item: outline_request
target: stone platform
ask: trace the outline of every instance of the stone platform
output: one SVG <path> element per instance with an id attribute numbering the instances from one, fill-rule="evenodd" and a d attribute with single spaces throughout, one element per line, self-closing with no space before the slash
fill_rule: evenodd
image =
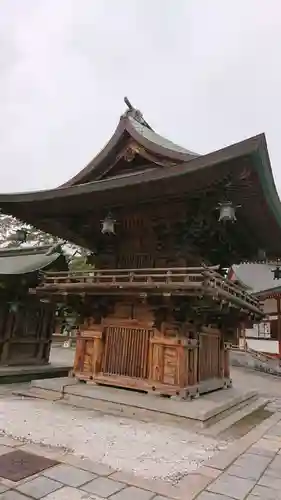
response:
<path id="1" fill-rule="evenodd" d="M 70 377 L 64 378 L 32 381 L 28 389 L 19 393 L 22 395 L 63 402 L 74 406 L 121 416 L 137 418 L 144 421 L 162 421 L 174 423 L 187 423 L 202 427 L 207 427 L 247 406 L 253 405 L 258 400 L 256 391 L 246 391 L 242 392 L 232 388 L 225 390 L 213 392 L 191 401 L 175 400 L 126 390 L 107 387 L 102 387 L 92 384 L 84 384 Z"/>

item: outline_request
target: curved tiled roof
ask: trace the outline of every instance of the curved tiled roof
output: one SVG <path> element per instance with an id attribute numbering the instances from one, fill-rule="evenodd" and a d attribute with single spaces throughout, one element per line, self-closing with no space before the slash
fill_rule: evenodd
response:
<path id="1" fill-rule="evenodd" d="M 189 155 L 193 158 L 199 156 L 199 155 L 183 147 L 176 144 L 160 135 L 155 132 L 150 128 L 138 121 L 132 116 L 128 116 L 129 121 L 139 134 L 146 139 L 152 143 L 163 148 L 168 150 L 172 152 L 181 153 Z"/>
<path id="2" fill-rule="evenodd" d="M 274 279 L 273 269 L 276 269 L 276 265 L 263 263 L 245 263 L 238 265 L 234 265 L 232 268 L 234 275 L 232 278 L 241 282 L 249 288 L 253 293 L 257 293 L 281 287 L 281 280 Z"/>
<path id="3" fill-rule="evenodd" d="M 60 187 L 67 187 L 92 181 L 99 180 L 107 170 L 108 166 L 108 159 L 111 154 L 116 155 L 118 148 L 122 150 L 122 142 L 126 137 L 128 141 L 130 137 L 147 150 L 147 151 L 169 160 L 173 163 L 181 163 L 189 161 L 200 156 L 178 145 L 156 133 L 144 119 L 142 114 L 138 109 L 131 108 L 124 113 L 121 117 L 118 125 L 113 135 L 106 145 L 95 157 L 88 165 Z"/>
<path id="4" fill-rule="evenodd" d="M 28 248 L 20 249 L 22 248 L 0 250 L 0 275 L 20 275 L 34 272 L 45 268 L 58 259 L 61 254 L 56 252 L 54 253 L 49 252 L 53 247 L 49 246 L 47 247 L 41 247 L 26 249 Z"/>

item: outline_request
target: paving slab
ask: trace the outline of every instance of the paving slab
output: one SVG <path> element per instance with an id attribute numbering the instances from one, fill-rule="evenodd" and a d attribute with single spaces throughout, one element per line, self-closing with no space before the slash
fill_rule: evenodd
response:
<path id="1" fill-rule="evenodd" d="M 247 498 L 247 500 L 281 500 L 281 491 L 277 491 L 273 489 L 266 487 L 258 485 L 256 485 Z"/>
<path id="2" fill-rule="evenodd" d="M 260 455 L 254 455 L 250 453 L 245 453 L 239 457 L 227 470 L 228 474 L 242 478 L 255 480 L 257 481 L 265 470 L 269 464 L 273 457 L 269 457 Z"/>
<path id="3" fill-rule="evenodd" d="M 153 492 L 151 492 L 134 487 L 128 487 L 111 496 L 110 495 L 110 500 L 152 500 L 155 496 Z"/>
<path id="4" fill-rule="evenodd" d="M 233 497 L 231 497 L 219 494 L 206 491 L 202 493 L 197 497 L 197 500 L 234 500 Z"/>
<path id="5" fill-rule="evenodd" d="M 259 485 L 264 486 L 270 488 L 274 490 L 280 491 L 281 489 L 281 469 L 280 472 L 280 476 L 278 477 L 273 477 L 272 475 L 265 473 L 261 478 L 258 483 Z"/>
<path id="6" fill-rule="evenodd" d="M 0 500 L 27 500 L 27 497 L 24 495 L 20 493 L 15 491 L 9 490 L 4 493 L 0 494 Z"/>
<path id="7" fill-rule="evenodd" d="M 84 470 L 79 469 L 65 464 L 60 464 L 45 471 L 44 472 L 44 476 L 64 484 L 65 485 L 75 487 L 79 487 L 91 481 L 96 478 L 96 475 Z"/>
<path id="8" fill-rule="evenodd" d="M 40 499 L 48 494 L 53 492 L 59 489 L 64 485 L 58 482 L 43 476 L 39 476 L 35 478 L 22 484 L 16 488 L 17 491 L 31 497 L 35 499 Z"/>
<path id="9" fill-rule="evenodd" d="M 158 496 L 153 497 L 153 500 L 172 500 L 167 497 L 156 495 Z"/>
<path id="10" fill-rule="evenodd" d="M 273 439 L 266 439 L 262 438 L 252 445 L 252 446 L 248 451 L 249 453 L 266 456 L 270 457 L 274 457 L 276 453 L 280 450 L 281 446 L 281 442 Z"/>
<path id="11" fill-rule="evenodd" d="M 79 457 L 69 453 L 63 455 L 60 459 L 61 462 L 66 463 L 80 469 L 85 470 L 99 476 L 108 476 L 111 474 L 115 473 L 115 469 L 114 469 L 109 466 L 105 464 L 95 462 L 87 458 L 83 457 Z"/>
<path id="12" fill-rule="evenodd" d="M 44 498 L 43 496 L 44 500 L 105 500 L 101 498 L 93 495 L 87 494 L 84 490 L 84 492 L 75 488 L 69 487 L 64 487 L 62 488 L 52 493 L 51 493 L 45 497 Z M 25 500 L 27 500 L 26 498 L 25 496 Z M 0 500 L 2 500 L 1 497 Z M 15 499 L 10 499 L 13 500 Z"/>
<path id="13" fill-rule="evenodd" d="M 244 500 L 247 494 L 252 490 L 255 485 L 255 481 L 249 479 L 245 479 L 238 477 L 236 477 L 226 473 L 224 473 L 210 485 L 207 487 L 208 491 L 219 494 L 227 496 L 231 494 L 235 500 Z"/>
<path id="14" fill-rule="evenodd" d="M 277 471 L 281 471 L 281 455 L 277 454 L 273 460 L 271 462 L 269 468 L 272 469 L 276 469 Z"/>
<path id="15" fill-rule="evenodd" d="M 86 492 L 95 494 L 103 498 L 107 498 L 125 488 L 125 486 L 123 483 L 109 479 L 110 478 L 101 477 L 91 481 L 84 485 L 81 489 Z"/>

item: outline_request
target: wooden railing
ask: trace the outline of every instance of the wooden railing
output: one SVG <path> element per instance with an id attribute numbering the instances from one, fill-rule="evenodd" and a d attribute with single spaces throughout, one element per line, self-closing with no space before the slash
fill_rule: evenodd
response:
<path id="1" fill-rule="evenodd" d="M 162 293 L 180 293 L 188 295 L 190 293 L 207 294 L 234 303 L 242 308 L 246 305 L 255 313 L 262 315 L 262 311 L 258 299 L 246 292 L 243 288 L 224 278 L 216 271 L 216 268 L 206 267 L 186 267 L 184 268 L 158 268 L 136 269 L 96 269 L 88 271 L 61 272 L 53 273 L 45 273 L 44 280 L 36 290 L 40 292 L 54 292 L 58 291 L 73 292 L 79 289 L 88 292 L 95 290 L 102 291 L 119 290 L 136 290 L 144 292 L 152 290 L 156 290 Z"/>

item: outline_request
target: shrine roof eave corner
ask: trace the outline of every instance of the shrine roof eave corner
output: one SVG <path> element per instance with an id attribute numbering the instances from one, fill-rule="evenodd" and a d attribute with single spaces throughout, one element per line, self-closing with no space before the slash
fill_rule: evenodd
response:
<path id="1" fill-rule="evenodd" d="M 257 136 L 259 139 L 257 145 L 258 146 L 254 156 L 255 162 L 255 166 L 263 191 L 266 200 L 277 221 L 281 230 L 281 203 L 280 198 L 278 194 L 272 170 L 266 139 L 265 134 L 261 134 Z"/>

